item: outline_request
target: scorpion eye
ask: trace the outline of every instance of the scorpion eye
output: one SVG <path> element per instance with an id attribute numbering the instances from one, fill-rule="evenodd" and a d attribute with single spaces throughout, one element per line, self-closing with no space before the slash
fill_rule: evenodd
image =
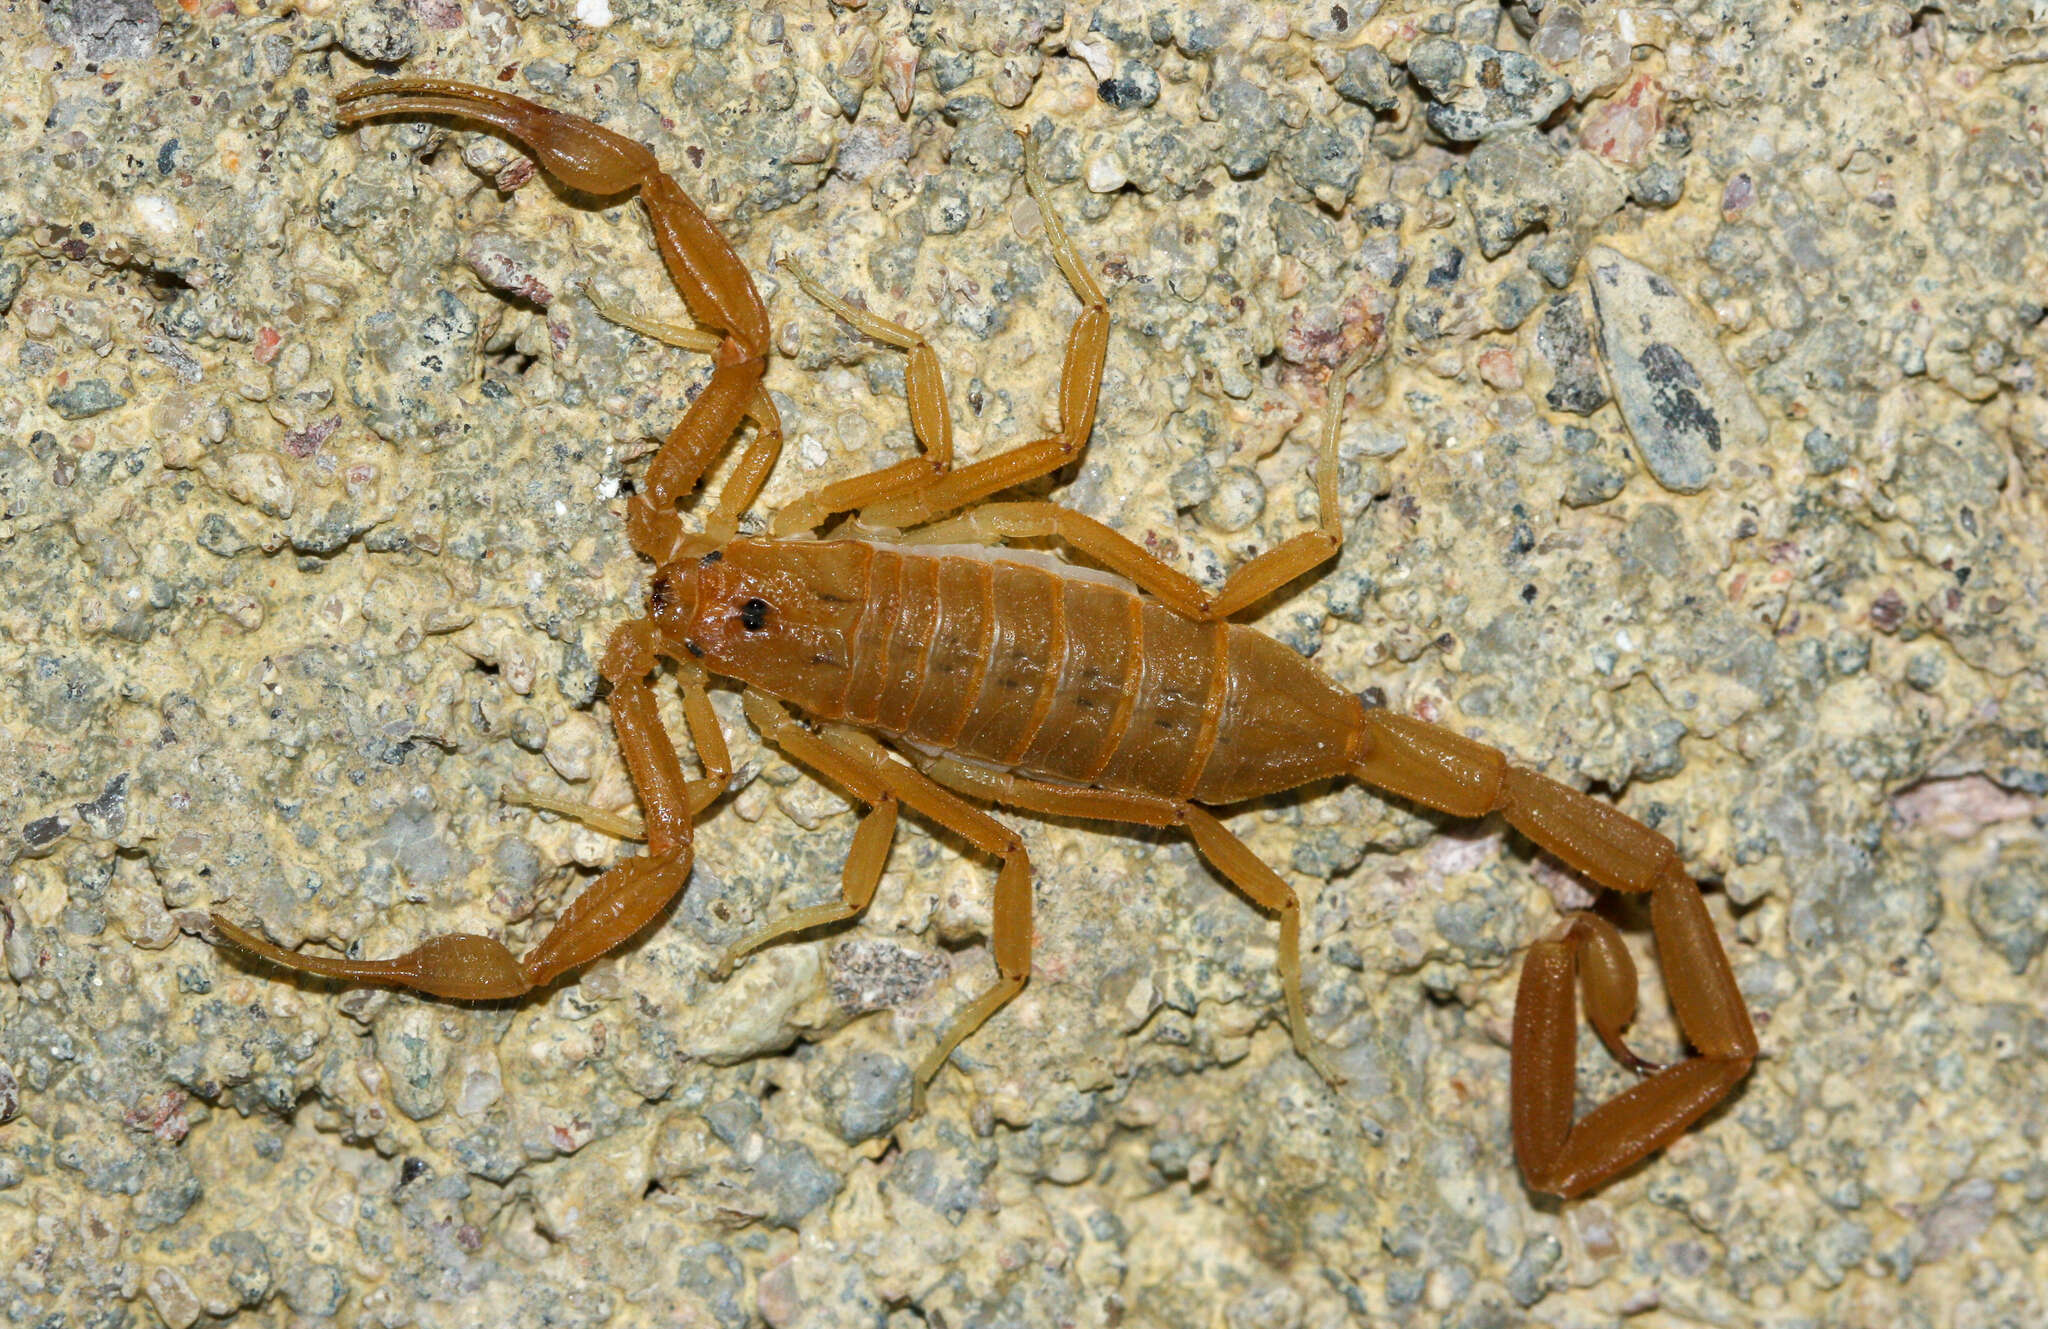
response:
<path id="1" fill-rule="evenodd" d="M 770 607 L 767 602 L 758 598 L 749 598 L 741 608 L 740 617 L 743 627 L 749 631 L 760 631 L 764 626 Z"/>

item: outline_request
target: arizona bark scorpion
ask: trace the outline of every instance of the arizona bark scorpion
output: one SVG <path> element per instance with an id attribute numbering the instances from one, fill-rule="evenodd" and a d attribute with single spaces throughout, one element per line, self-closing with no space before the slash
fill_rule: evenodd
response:
<path id="1" fill-rule="evenodd" d="M 237 947 L 293 970 L 467 1000 L 510 998 L 547 985 L 620 946 L 658 916 L 691 875 L 693 823 L 726 789 L 731 762 L 706 691 L 710 674 L 744 683 L 746 713 L 764 738 L 865 805 L 844 870 L 842 903 L 799 911 L 735 946 L 725 964 L 785 936 L 860 915 L 876 891 L 903 807 L 999 860 L 991 938 L 998 980 L 956 1017 L 916 1070 L 918 1096 L 960 1043 L 1022 989 L 1031 973 L 1032 891 L 1024 842 L 976 805 L 1187 830 L 1202 856 L 1253 903 L 1279 916 L 1278 964 L 1295 1049 L 1329 1082 L 1339 1079 L 1309 1036 L 1300 980 L 1298 897 L 1207 809 L 1334 777 L 1353 777 L 1425 807 L 1467 818 L 1498 812 L 1531 841 L 1606 889 L 1650 893 L 1660 962 L 1691 1057 L 1662 1067 L 1640 1060 L 1622 1040 L 1637 1003 L 1635 968 L 1615 927 L 1587 912 L 1529 950 L 1517 994 L 1511 1061 L 1512 1133 L 1529 1186 L 1568 1197 L 1590 1190 L 1675 1139 L 1741 1082 L 1759 1051 L 1748 1013 L 1699 891 L 1669 840 L 1613 807 L 1508 761 L 1500 751 L 1423 721 L 1366 705 L 1278 642 L 1228 619 L 1336 554 L 1343 538 L 1336 491 L 1338 416 L 1363 347 L 1333 372 L 1316 471 L 1318 525 L 1249 560 L 1212 593 L 1103 524 L 1048 502 L 996 502 L 938 520 L 1075 461 L 1090 436 L 1107 346 L 1108 304 L 1058 219 L 1027 139 L 1024 182 L 1038 206 L 1054 257 L 1083 309 L 1068 338 L 1059 386 L 1059 433 L 956 468 L 938 358 L 921 336 L 831 296 L 799 269 L 802 288 L 864 333 L 908 352 L 908 412 L 921 455 L 823 488 L 779 511 L 765 539 L 737 535 L 781 451 L 781 422 L 762 382 L 771 333 L 765 306 L 736 251 L 642 144 L 504 92 L 425 78 L 363 83 L 340 94 L 343 125 L 389 116 L 443 116 L 487 125 L 523 146 L 565 187 L 601 197 L 638 191 L 666 269 L 704 333 L 606 312 L 642 333 L 713 354 L 713 375 L 650 463 L 627 515 L 631 545 L 655 564 L 644 617 L 616 629 L 601 663 L 618 740 L 645 809 L 647 851 L 601 875 L 524 958 L 487 935 L 444 934 L 391 961 L 359 961 L 288 952 L 215 915 L 220 934 Z M 1574 1122 L 1577 981 L 1591 1025 L 1617 1059 L 1646 1078 Z M 757 427 L 699 533 L 687 533 L 676 509 L 747 418 Z M 650 677 L 660 656 L 673 660 L 702 777 L 687 779 L 657 711 Z M 999 542 L 1049 537 L 1110 571 L 1102 573 Z M 795 539 L 848 512 L 864 539 Z"/>

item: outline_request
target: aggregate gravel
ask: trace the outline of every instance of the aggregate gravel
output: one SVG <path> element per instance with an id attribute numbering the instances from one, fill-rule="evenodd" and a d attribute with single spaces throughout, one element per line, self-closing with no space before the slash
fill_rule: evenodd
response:
<path id="1" fill-rule="evenodd" d="M 2048 420 L 2046 30 L 2021 0 L 1269 2 L 396 0 L 64 0 L 0 12 L 0 1119 L 0 1325 L 940 1326 L 2014 1326 L 2048 1323 Z M 738 937 L 837 891 L 855 810 L 755 738 L 730 691 L 713 699 L 734 750 L 735 790 L 702 821 L 684 899 L 620 953 L 527 1002 L 473 1006 L 285 978 L 210 945 L 208 911 L 256 922 L 282 945 L 388 956 L 440 931 L 491 931 L 523 950 L 627 844 L 517 801 L 524 791 L 633 810 L 594 661 L 645 592 L 622 518 L 643 462 L 708 375 L 705 360 L 613 326 L 585 294 L 680 319 L 637 205 L 560 190 L 505 141 L 437 120 L 336 128 L 334 94 L 382 73 L 458 78 L 538 98 L 645 141 L 733 240 L 769 302 L 772 388 L 789 440 L 762 509 L 908 454 L 903 355 L 843 327 L 781 275 L 783 256 L 932 340 L 966 459 L 1049 428 L 1073 302 L 1018 175 L 1025 130 L 1115 322 L 1091 448 L 1049 491 L 1209 585 L 1316 516 L 1310 469 L 1328 369 L 1382 319 L 1391 351 L 1356 384 L 1341 436 L 1342 555 L 1250 616 L 1359 694 L 1487 741 L 1671 835 L 1705 892 L 1766 1051 L 1734 1098 L 1666 1152 L 1577 1203 L 1532 1196 L 1511 1156 L 1506 1052 L 1521 954 L 1594 892 L 1493 820 L 1457 824 L 1352 785 L 1232 809 L 1228 824 L 1302 893 L 1310 1025 L 1348 1081 L 1332 1092 L 1290 1049 L 1273 929 L 1171 835 L 1013 817 L 1037 867 L 1034 982 L 945 1068 L 912 1119 L 910 1069 L 987 977 L 991 865 L 909 818 L 865 918 L 711 973 Z M 1645 909 L 1605 900 L 1644 973 L 1643 1054 L 1677 1055 Z M 1581 1039 L 1582 1107 L 1630 1083 L 1594 1039 Z"/>

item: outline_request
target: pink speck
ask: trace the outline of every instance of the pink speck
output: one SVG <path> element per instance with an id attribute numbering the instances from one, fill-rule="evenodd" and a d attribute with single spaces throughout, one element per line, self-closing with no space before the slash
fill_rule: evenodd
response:
<path id="1" fill-rule="evenodd" d="M 1650 147 L 1662 126 L 1662 88 L 1654 79 L 1638 74 L 1621 94 L 1605 103 L 1588 116 L 1580 136 L 1582 146 L 1626 170 L 1638 170 L 1647 159 Z"/>
<path id="2" fill-rule="evenodd" d="M 311 457 L 339 426 L 339 415 L 328 417 L 302 430 L 288 434 L 283 441 L 284 450 L 292 456 L 302 458 Z"/>
<path id="3" fill-rule="evenodd" d="M 494 180 L 495 188 L 502 192 L 510 192 L 522 186 L 533 178 L 537 170 L 535 163 L 530 159 L 522 156 L 509 163 L 499 171 Z"/>
<path id="4" fill-rule="evenodd" d="M 1756 200 L 1756 193 L 1753 181 L 1747 173 L 1737 173 L 1726 185 L 1721 202 L 1721 209 L 1724 220 L 1731 222 L 1738 220 Z"/>
<path id="5" fill-rule="evenodd" d="M 461 27 L 464 21 L 464 13 L 460 0 L 412 0 L 411 7 L 425 26 L 431 29 L 446 31 Z"/>
<path id="6" fill-rule="evenodd" d="M 576 1152 L 594 1137 L 594 1131 L 589 1122 L 577 1117 L 565 1123 L 551 1125 L 548 1130 L 550 1144 L 559 1152 L 565 1154 Z"/>
<path id="7" fill-rule="evenodd" d="M 189 1131 L 189 1121 L 185 1112 L 186 1096 L 180 1091 L 168 1090 L 153 1097 L 144 1099 L 124 1114 L 124 1122 L 132 1128 L 145 1130 L 163 1142 L 174 1144 L 182 1140 Z"/>
<path id="8" fill-rule="evenodd" d="M 2044 809 L 2044 801 L 2002 788 L 1979 774 L 1954 777 L 1929 779 L 1900 792 L 1891 799 L 1891 811 L 1908 827 L 1925 828 L 1952 840 L 1969 840 L 1986 826 L 2032 818 Z"/>
<path id="9" fill-rule="evenodd" d="M 1478 358 L 1477 368 L 1482 381 L 1499 390 L 1508 391 L 1519 388 L 1523 381 L 1520 367 L 1514 352 L 1507 347 L 1495 347 L 1482 352 Z"/>
<path id="10" fill-rule="evenodd" d="M 257 363 L 263 365 L 269 365 L 275 360 L 282 342 L 280 334 L 271 326 L 264 326 L 258 331 L 254 356 Z"/>

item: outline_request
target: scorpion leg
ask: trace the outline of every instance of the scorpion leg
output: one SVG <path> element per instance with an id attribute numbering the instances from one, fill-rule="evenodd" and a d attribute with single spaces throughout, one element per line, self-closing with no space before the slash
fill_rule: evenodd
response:
<path id="1" fill-rule="evenodd" d="M 935 781 L 969 795 L 1038 814 L 1135 823 L 1157 827 L 1184 826 L 1189 830 L 1202 857 L 1253 904 L 1277 916 L 1281 925 L 1277 961 L 1295 1050 L 1332 1088 L 1345 1082 L 1312 1039 L 1308 1026 L 1299 957 L 1300 904 L 1292 888 L 1207 810 L 1195 804 L 1146 795 L 1051 784 L 974 766 L 951 758 L 937 758 L 926 771 Z"/>
<path id="2" fill-rule="evenodd" d="M 1342 407 L 1350 377 L 1385 346 L 1377 341 L 1354 350 L 1331 375 L 1316 474 L 1319 503 L 1318 526 L 1257 555 L 1235 570 L 1219 590 L 1206 592 L 1193 579 L 1103 523 L 1050 502 L 988 503 L 965 515 L 924 527 L 903 537 L 909 543 L 999 543 L 1013 538 L 1054 537 L 1129 580 L 1182 615 L 1204 621 L 1228 618 L 1331 557 L 1342 547 L 1343 529 L 1337 498 L 1337 449 Z"/>
<path id="3" fill-rule="evenodd" d="M 1070 332 L 1062 365 L 1058 402 L 1060 426 L 1058 435 L 1031 442 L 932 478 L 928 483 L 861 509 L 863 523 L 901 529 L 916 526 L 993 493 L 1055 471 L 1078 457 L 1092 432 L 1107 349 L 1109 317 L 1105 295 L 1087 271 L 1051 204 L 1037 161 L 1035 142 L 1026 134 L 1024 180 L 1038 207 L 1056 260 L 1083 308 Z M 941 411 L 944 404 L 934 360 L 932 395 Z"/>
<path id="4" fill-rule="evenodd" d="M 993 898 L 991 947 L 999 979 L 957 1015 L 913 1073 L 913 1114 L 923 1111 L 925 1089 L 957 1047 L 1025 987 L 1031 972 L 1032 930 L 1031 868 L 1025 845 L 1011 829 L 964 801 L 921 772 L 891 757 L 881 746 L 857 731 L 834 730 L 827 736 L 814 735 L 794 721 L 771 697 L 749 688 L 748 711 L 769 741 L 875 808 L 887 795 L 1001 861 Z M 816 919 L 775 925 L 735 949 L 737 955 L 800 928 L 858 913 L 866 901 L 855 902 L 849 888 L 843 912 L 837 905 L 817 912 Z M 872 871 L 880 875 L 880 853 Z M 857 829 L 855 851 L 862 849 Z"/>
<path id="5" fill-rule="evenodd" d="M 822 774 L 869 807 L 856 829 L 842 876 L 842 902 L 799 910 L 741 940 L 728 951 L 713 974 L 722 980 L 740 959 L 791 935 L 858 917 L 871 903 L 893 844 L 900 802 L 890 788 L 840 751 L 791 718 L 788 713 L 762 693 L 750 688 L 744 699 L 748 717 L 762 736 L 799 762 Z"/>
<path id="6" fill-rule="evenodd" d="M 745 266 L 722 233 L 660 165 L 650 149 L 582 118 L 549 109 L 499 90 L 432 78 L 363 82 L 338 94 L 338 120 L 346 126 L 389 115 L 440 115 L 489 125 L 529 150 L 544 170 L 571 189 L 605 197 L 637 190 L 668 273 L 697 321 L 721 331 L 711 377 L 647 468 L 643 494 L 636 497 L 628 531 L 638 550 L 656 558 L 671 554 L 675 533 L 671 510 L 676 500 L 693 489 L 747 414 L 753 414 L 779 450 L 780 433 L 771 408 L 759 405 L 770 334 L 766 310 Z M 773 452 L 749 470 L 764 476 Z"/>
<path id="7" fill-rule="evenodd" d="M 1353 774 L 1426 806 L 1464 817 L 1499 811 L 1532 841 L 1602 887 L 1650 895 L 1659 959 L 1682 1033 L 1697 1055 L 1662 1068 L 1574 1123 L 1576 1026 L 1573 978 L 1582 980 L 1589 1018 L 1604 1042 L 1636 1070 L 1650 1068 L 1623 1045 L 1620 1033 L 1634 1013 L 1633 970 L 1612 927 L 1589 915 L 1574 915 L 1558 937 L 1534 944 L 1526 960 L 1517 998 L 1513 1036 L 1511 1102 L 1517 1157 L 1532 1189 L 1567 1197 L 1584 1193 L 1671 1143 L 1743 1080 L 1759 1051 L 1745 1003 L 1700 892 L 1668 839 L 1613 806 L 1509 762 L 1495 749 L 1422 721 L 1381 710 L 1368 710 L 1366 750 Z"/>
<path id="8" fill-rule="evenodd" d="M 614 635 L 600 669 L 613 684 L 611 707 L 617 736 L 646 810 L 648 852 L 608 870 L 568 907 L 549 934 L 525 958 L 517 958 L 497 939 L 475 934 L 448 934 L 430 939 L 403 956 L 379 962 L 287 952 L 214 914 L 214 925 L 232 945 L 288 969 L 367 984 L 408 988 L 439 997 L 478 1000 L 515 997 L 548 984 L 620 945 L 652 920 L 687 882 L 692 864 L 692 819 L 720 793 L 729 778 L 729 758 L 700 676 L 684 679 L 685 715 L 707 776 L 687 781 L 661 721 L 647 676 L 654 664 L 651 626 L 640 621 L 623 625 Z"/>
<path id="9" fill-rule="evenodd" d="M 934 350 L 922 335 L 838 298 L 792 258 L 782 262 L 806 294 L 865 335 L 909 352 L 906 392 L 913 435 L 920 445 L 921 455 L 864 474 L 823 486 L 777 511 L 770 532 L 778 537 L 815 529 L 835 514 L 867 506 L 917 487 L 950 470 L 953 461 L 952 426 L 945 399 L 941 370 Z"/>

